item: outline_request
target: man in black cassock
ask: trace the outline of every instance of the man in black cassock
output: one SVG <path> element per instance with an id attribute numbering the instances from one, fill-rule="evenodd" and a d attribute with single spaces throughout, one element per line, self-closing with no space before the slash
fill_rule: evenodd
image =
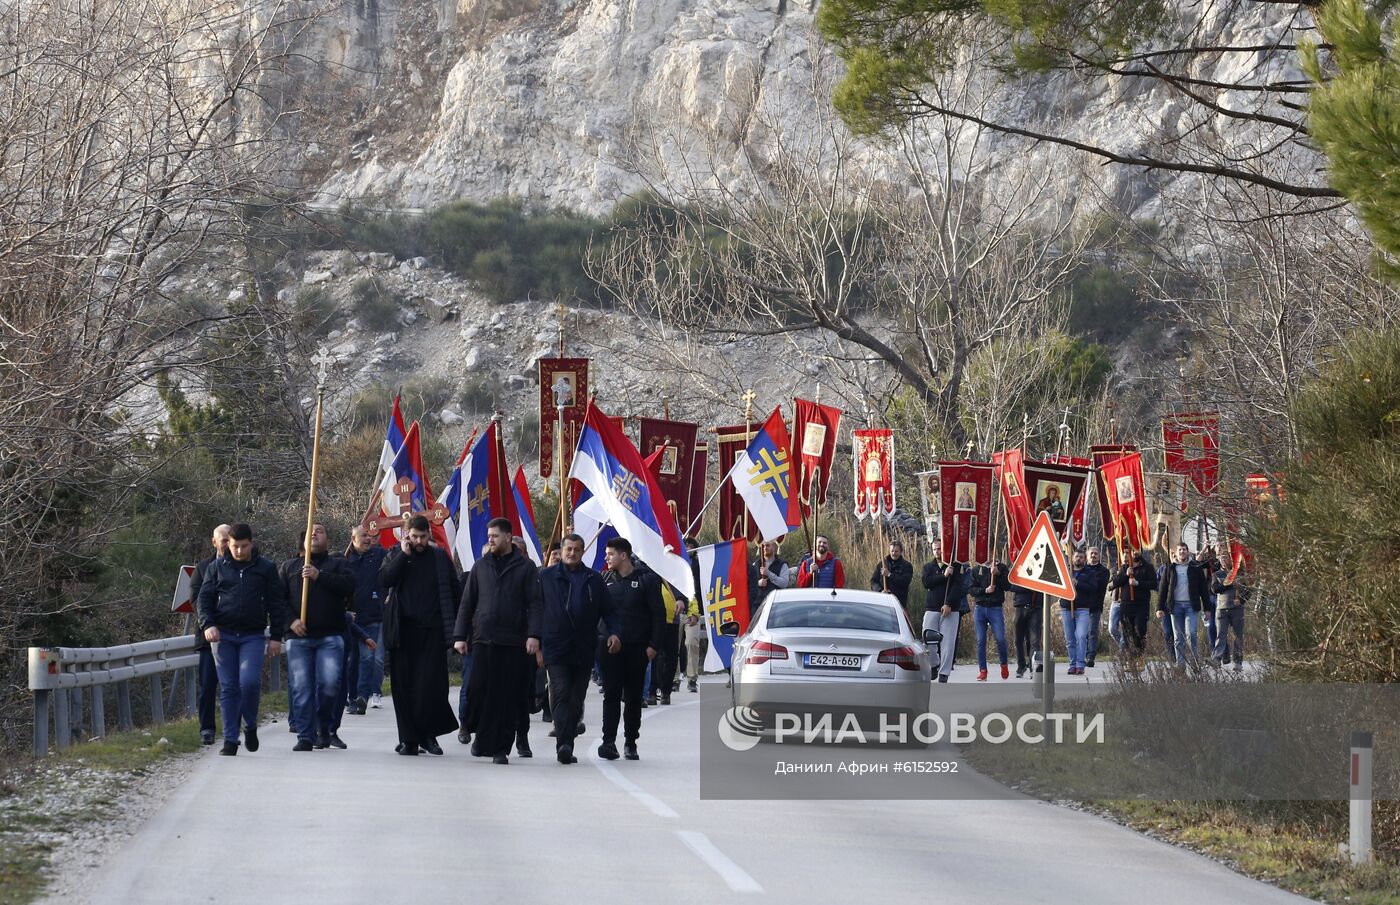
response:
<path id="1" fill-rule="evenodd" d="M 387 593 L 385 645 L 391 653 L 389 672 L 400 745 L 395 749 L 402 755 L 417 755 L 420 749 L 439 756 L 444 753 L 435 738 L 456 731 L 458 724 L 448 700 L 447 653 L 449 649 L 460 582 L 448 554 L 430 544 L 431 528 L 427 518 L 414 516 L 398 547 L 387 555 L 381 568 L 381 582 Z M 387 607 L 394 607 L 398 612 L 389 615 Z"/>
<path id="2" fill-rule="evenodd" d="M 540 645 L 537 638 L 528 637 L 530 621 L 540 607 L 540 587 L 536 565 L 513 546 L 511 522 L 501 517 L 488 522 L 487 551 L 474 565 L 465 581 L 453 635 L 456 649 L 465 655 L 469 650 L 473 658 L 468 687 L 468 715 L 473 724 L 465 727 L 475 735 L 470 752 L 476 756 L 490 756 L 496 764 L 507 764 L 509 751 L 517 736 L 521 713 L 525 709 L 529 674 Z M 521 746 L 522 755 L 529 748 Z"/>

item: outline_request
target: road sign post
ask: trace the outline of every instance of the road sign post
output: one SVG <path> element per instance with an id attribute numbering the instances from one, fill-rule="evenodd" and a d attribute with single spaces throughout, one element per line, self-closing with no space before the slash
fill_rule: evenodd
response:
<path id="1" fill-rule="evenodd" d="M 1009 581 L 1014 585 L 1041 593 L 1043 597 L 1042 608 L 1041 665 L 1040 694 L 1042 718 L 1049 713 L 1053 704 L 1054 685 L 1050 638 L 1051 634 L 1052 597 L 1072 601 L 1074 593 L 1070 571 L 1048 512 L 1043 510 L 1037 517 L 1020 552 L 1016 556 L 1010 568 Z"/>

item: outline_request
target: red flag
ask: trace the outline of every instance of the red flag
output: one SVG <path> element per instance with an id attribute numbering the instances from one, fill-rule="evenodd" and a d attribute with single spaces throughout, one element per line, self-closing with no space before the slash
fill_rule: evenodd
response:
<path id="1" fill-rule="evenodd" d="M 564 474 L 568 473 L 589 400 L 589 358 L 575 358 L 541 357 L 538 361 L 539 391 L 539 472 L 542 477 L 549 477 L 553 472 L 556 450 L 562 450 Z M 563 438 L 556 437 L 559 417 L 554 388 L 557 383 L 562 386 L 563 416 Z"/>
<path id="2" fill-rule="evenodd" d="M 719 454 L 719 471 L 722 482 L 719 491 L 719 504 L 720 516 L 719 535 L 725 539 L 743 536 L 752 541 L 759 537 L 759 529 L 750 517 L 747 521 L 747 532 L 741 524 L 744 519 L 744 502 L 737 492 L 733 482 L 723 480 L 761 428 L 761 423 L 750 426 L 740 425 L 715 428 Z"/>
<path id="3" fill-rule="evenodd" d="M 1116 533 L 1110 501 L 1111 495 L 1107 486 L 1104 482 L 1102 472 L 1099 472 L 1095 486 L 1103 535 L 1106 540 L 1115 540 Z M 1098 470 L 1106 463 L 1127 454 L 1137 452 L 1136 446 L 1128 444 L 1101 444 L 1090 446 L 1090 455 L 1093 467 Z"/>
<path id="4" fill-rule="evenodd" d="M 692 476 L 690 486 L 690 499 L 687 512 L 691 515 L 687 527 L 693 523 L 692 534 L 698 533 L 702 528 L 706 501 L 709 444 L 705 442 L 697 442 L 695 446 Z"/>
<path id="5" fill-rule="evenodd" d="M 841 414 L 840 409 L 801 399 L 794 399 L 794 423 L 791 437 L 793 445 L 789 460 L 797 465 L 795 490 L 790 493 L 788 523 L 797 526 L 809 514 L 812 503 L 824 504 L 830 478 Z"/>
<path id="6" fill-rule="evenodd" d="M 855 491 L 855 506 L 854 513 L 858 518 L 892 514 L 895 508 L 894 487 L 894 456 L 892 431 L 884 429 L 853 430 L 853 460 Z"/>
<path id="7" fill-rule="evenodd" d="M 1087 482 L 1071 515 L 1071 542 L 1077 546 L 1082 545 L 1087 537 L 1087 520 L 1086 516 L 1090 485 L 1097 482 Z M 1064 455 L 1047 457 L 1047 461 L 1053 464 L 1068 465 L 1092 471 L 1092 461 L 1087 458 Z"/>
<path id="8" fill-rule="evenodd" d="M 660 452 L 654 474 L 667 502 L 672 508 L 681 526 L 689 525 L 692 515 L 690 510 L 691 494 L 690 490 L 694 469 L 694 454 L 698 425 L 684 422 L 641 417 L 639 450 L 645 457 Z"/>
<path id="9" fill-rule="evenodd" d="M 990 539 L 991 499 L 995 477 L 995 467 L 988 463 L 958 462 L 939 462 L 938 466 L 940 502 L 940 540 L 944 559 L 948 561 L 990 563 L 992 555 Z"/>
<path id="10" fill-rule="evenodd" d="M 1020 551 L 1025 544 L 1034 520 L 1028 491 L 1026 490 L 1022 449 L 1013 449 L 992 454 L 992 460 L 1001 495 L 1003 513 L 1008 532 L 1008 550 Z"/>
<path id="11" fill-rule="evenodd" d="M 1214 412 L 1185 412 L 1167 414 L 1161 422 L 1165 456 L 1165 467 L 1168 472 L 1187 475 L 1200 494 L 1207 496 L 1213 495 L 1219 483 L 1220 461 L 1219 453 L 1220 431 L 1219 414 Z"/>
<path id="12" fill-rule="evenodd" d="M 1070 536 L 1070 514 L 1078 509 L 1081 513 L 1086 487 L 1092 471 L 1087 467 L 1081 467 L 1065 464 L 1051 464 L 1035 462 L 1026 462 L 1023 469 L 1024 487 L 1028 494 L 1026 498 L 1034 503 L 1034 513 L 1048 512 L 1057 537 L 1066 538 Z"/>
<path id="13" fill-rule="evenodd" d="M 1107 489 L 1109 497 L 1108 501 L 1113 523 L 1117 526 L 1121 548 L 1130 551 L 1144 549 L 1151 546 L 1152 536 L 1146 506 L 1146 492 L 1141 463 L 1141 454 L 1134 452 L 1105 463 L 1100 467 L 1102 482 Z"/>

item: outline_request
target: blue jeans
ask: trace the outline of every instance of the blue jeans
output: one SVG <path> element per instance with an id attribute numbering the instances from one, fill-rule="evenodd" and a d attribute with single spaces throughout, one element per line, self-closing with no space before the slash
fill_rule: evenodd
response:
<path id="1" fill-rule="evenodd" d="M 1102 609 L 1089 611 L 1090 615 L 1089 632 L 1084 655 L 1086 663 L 1095 659 L 1098 651 L 1102 617 Z"/>
<path id="2" fill-rule="evenodd" d="M 1083 669 L 1085 665 L 1088 641 L 1093 615 L 1088 609 L 1061 609 L 1062 624 L 1064 630 L 1069 667 L 1075 669 Z"/>
<path id="3" fill-rule="evenodd" d="M 358 697 L 368 700 L 381 689 L 384 675 L 384 651 L 382 641 L 382 623 L 370 623 L 362 626 L 367 635 L 376 642 L 376 650 L 370 651 L 362 642 L 356 641 L 354 645 L 359 651 Z"/>
<path id="4" fill-rule="evenodd" d="M 1198 612 L 1188 603 L 1174 603 L 1171 615 L 1175 640 L 1174 644 L 1178 665 L 1186 665 L 1186 647 L 1188 639 L 1192 661 L 1198 659 Z"/>
<path id="5" fill-rule="evenodd" d="M 320 638 L 291 638 L 287 643 L 290 698 L 298 739 L 312 742 L 318 732 L 328 734 L 335 728 L 335 713 L 338 696 L 343 701 L 342 672 L 344 661 L 344 638 L 338 634 Z"/>
<path id="6" fill-rule="evenodd" d="M 1231 661 L 1232 650 L 1228 642 L 1229 635 L 1232 631 L 1236 639 L 1233 651 L 1233 659 L 1238 670 L 1243 664 L 1244 622 L 1244 606 L 1238 606 L 1216 611 L 1215 616 L 1218 628 L 1217 640 L 1213 650 L 1214 657 L 1225 664 Z"/>
<path id="7" fill-rule="evenodd" d="M 1004 666 L 1008 664 L 1008 650 L 1005 633 L 1005 614 L 1000 606 L 974 606 L 974 622 L 979 670 L 986 671 L 987 667 L 986 650 L 987 630 L 990 625 L 998 651 L 1000 664 Z"/>
<path id="8" fill-rule="evenodd" d="M 1125 642 L 1121 621 L 1122 602 L 1114 601 L 1110 607 L 1108 621 L 1108 630 L 1110 635 L 1120 651 L 1124 646 Z"/>
<path id="9" fill-rule="evenodd" d="M 261 686 L 261 674 L 265 657 L 267 638 L 261 633 L 221 633 L 215 656 L 219 686 L 224 738 L 225 743 L 238 745 L 240 727 L 256 728 Z"/>

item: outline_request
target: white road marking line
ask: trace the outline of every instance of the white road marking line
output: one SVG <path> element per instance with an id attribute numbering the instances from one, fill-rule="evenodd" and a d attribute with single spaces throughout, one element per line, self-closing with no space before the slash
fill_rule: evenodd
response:
<path id="1" fill-rule="evenodd" d="M 645 791 L 621 774 L 616 767 L 599 757 L 595 748 L 590 759 L 600 772 L 614 784 L 638 800 L 657 816 L 664 818 L 675 819 L 679 814 L 659 799 Z"/>
<path id="2" fill-rule="evenodd" d="M 726 856 L 703 832 L 688 830 L 676 830 L 676 834 L 693 852 L 723 879 L 730 889 L 736 892 L 763 892 L 762 886 L 746 872 Z"/>

